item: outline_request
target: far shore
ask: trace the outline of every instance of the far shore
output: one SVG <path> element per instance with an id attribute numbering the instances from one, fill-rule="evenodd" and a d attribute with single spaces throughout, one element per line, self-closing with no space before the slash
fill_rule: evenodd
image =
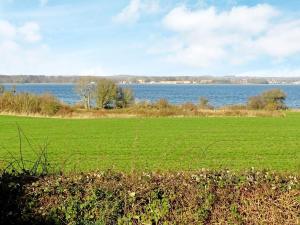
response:
<path id="1" fill-rule="evenodd" d="M 246 83 L 163 83 L 159 82 L 147 83 L 124 83 L 120 82 L 116 84 L 123 85 L 188 85 L 186 86 L 190 85 L 209 86 L 226 85 L 243 86 L 288 86 L 299 86 L 300 84 L 300 83 L 270 83 L 266 84 Z M 4 85 L 76 85 L 76 83 L 56 83 L 51 82 L 47 83 L 1 83 Z"/>

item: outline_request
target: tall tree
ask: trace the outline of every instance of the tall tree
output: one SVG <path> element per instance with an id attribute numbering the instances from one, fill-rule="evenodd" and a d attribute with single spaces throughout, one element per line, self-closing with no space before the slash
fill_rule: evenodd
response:
<path id="1" fill-rule="evenodd" d="M 90 109 L 91 107 L 91 103 L 92 99 L 95 94 L 96 88 L 96 83 L 92 80 L 94 80 L 93 78 L 85 77 L 79 79 L 76 85 L 76 91 L 80 96 L 84 104 L 84 106 L 86 109 Z"/>

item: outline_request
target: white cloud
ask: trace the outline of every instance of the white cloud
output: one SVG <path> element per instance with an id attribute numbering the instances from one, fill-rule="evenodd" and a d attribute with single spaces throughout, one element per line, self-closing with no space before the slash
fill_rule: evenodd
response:
<path id="1" fill-rule="evenodd" d="M 183 6 L 176 7 L 167 14 L 163 20 L 163 24 L 167 30 L 172 31 L 171 41 L 175 39 L 180 40 L 177 48 L 171 43 L 171 50 L 164 49 L 159 53 L 168 55 L 165 58 L 170 61 L 196 67 L 210 67 L 214 65 L 225 63 L 236 64 L 246 63 L 262 56 L 267 56 L 271 58 L 282 58 L 291 56 L 300 52 L 300 20 L 293 20 L 285 21 L 282 13 L 273 7 L 267 4 L 260 4 L 251 7 L 245 6 L 239 6 L 233 7 L 229 10 L 219 11 L 213 7 L 195 10 L 191 10 Z"/>
<path id="2" fill-rule="evenodd" d="M 17 26 L 13 24 L 8 21 L 0 21 L 0 66 L 1 70 L 0 73 L 12 73 L 18 70 L 25 70 L 19 72 L 24 72 L 29 71 L 28 68 L 33 68 L 38 64 L 36 63 L 41 63 L 41 60 L 49 49 L 44 45 L 38 42 L 41 38 L 39 25 L 35 22 L 27 22 L 21 26 Z M 27 43 L 30 42 L 30 45 Z"/>
<path id="3" fill-rule="evenodd" d="M 40 27 L 36 22 L 27 22 L 21 27 L 17 30 L 23 35 L 24 40 L 30 42 L 36 42 L 41 40 Z"/>
<path id="4" fill-rule="evenodd" d="M 15 37 L 16 33 L 16 29 L 15 28 L 12 24 L 7 21 L 0 20 L 0 38 L 6 38 L 10 39 Z"/>
<path id="5" fill-rule="evenodd" d="M 113 18 L 114 21 L 120 23 L 133 23 L 139 20 L 139 19 L 143 13 L 149 14 L 158 12 L 160 8 L 159 1 L 157 0 L 130 0 L 129 4 L 117 15 Z"/>
<path id="6" fill-rule="evenodd" d="M 42 37 L 40 33 L 40 27 L 38 23 L 34 22 L 27 22 L 21 26 L 19 27 L 14 25 L 8 21 L 4 20 L 0 20 L 0 41 L 7 40 L 13 40 L 17 39 L 28 42 L 35 42 L 39 41 L 43 38 Z"/>
<path id="7" fill-rule="evenodd" d="M 277 24 L 269 29 L 264 36 L 260 37 L 257 41 L 257 49 L 260 49 L 267 54 L 273 57 L 279 58 L 283 58 L 300 52 L 300 20 L 294 20 Z"/>
<path id="8" fill-rule="evenodd" d="M 103 75 L 104 71 L 103 69 L 96 60 L 92 61 L 91 52 L 53 52 L 47 45 L 42 42 L 42 36 L 40 32 L 40 26 L 35 22 L 26 22 L 21 26 L 17 26 L 9 22 L 10 21 L 0 21 L 0 74 L 36 74 L 57 75 L 66 74 L 64 75 L 75 74 L 73 75 L 80 74 Z"/>

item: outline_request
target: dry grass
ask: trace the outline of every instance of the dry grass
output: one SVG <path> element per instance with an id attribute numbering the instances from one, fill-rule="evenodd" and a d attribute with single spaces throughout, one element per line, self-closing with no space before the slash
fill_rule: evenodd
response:
<path id="1" fill-rule="evenodd" d="M 278 111 L 256 110 L 247 110 L 225 109 L 217 109 L 213 110 L 205 109 L 200 109 L 196 111 L 190 111 L 162 110 L 133 110 L 129 109 L 95 110 L 72 109 L 65 112 L 59 112 L 54 115 L 48 115 L 37 113 L 21 113 L 5 111 L 0 112 L 0 115 L 22 116 L 31 117 L 35 117 L 39 118 L 43 117 L 54 118 L 79 119 L 107 118 L 123 118 L 146 117 L 285 117 L 286 115 L 285 111 Z"/>

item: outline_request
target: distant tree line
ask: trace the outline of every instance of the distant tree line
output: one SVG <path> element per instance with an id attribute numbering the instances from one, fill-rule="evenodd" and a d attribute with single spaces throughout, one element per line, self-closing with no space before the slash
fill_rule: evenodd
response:
<path id="1" fill-rule="evenodd" d="M 300 79 L 299 77 L 281 78 L 276 78 L 244 77 L 226 76 L 222 77 L 210 76 L 209 75 L 205 76 L 147 76 L 117 75 L 112 76 L 108 76 L 104 77 L 107 79 L 113 80 L 117 83 L 121 82 L 136 83 L 146 83 L 166 81 L 189 81 L 192 83 L 202 83 L 202 81 L 214 84 L 229 84 L 234 83 L 234 84 L 247 82 L 253 84 L 268 84 L 270 80 L 281 83 L 291 83 L 299 81 Z M 0 83 L 76 83 L 82 78 L 88 78 L 88 76 L 75 75 L 66 76 L 62 75 L 49 76 L 43 75 L 0 75 Z"/>

